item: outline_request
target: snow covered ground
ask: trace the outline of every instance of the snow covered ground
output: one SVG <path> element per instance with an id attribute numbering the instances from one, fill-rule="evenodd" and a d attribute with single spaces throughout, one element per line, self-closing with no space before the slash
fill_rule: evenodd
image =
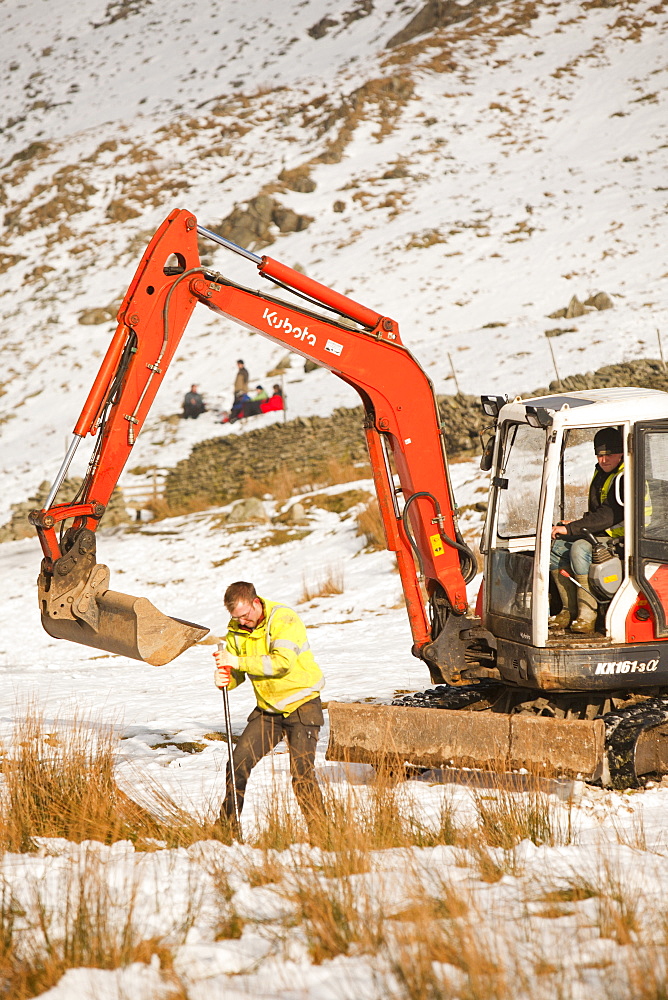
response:
<path id="1" fill-rule="evenodd" d="M 666 195 L 666 5 L 650 0 L 609 4 L 504 2 L 480 7 L 475 17 L 387 50 L 387 43 L 423 5 L 385 0 L 309 0 L 280 8 L 263 0 L 192 2 L 24 0 L 0 5 L 0 25 L 11 52 L 0 71 L 3 229 L 0 238 L 0 522 L 55 470 L 114 326 L 113 313 L 154 230 L 173 207 L 187 207 L 210 226 L 265 190 L 314 221 L 300 233 L 278 234 L 268 253 L 398 320 L 405 340 L 441 392 L 461 391 L 512 393 L 544 385 L 555 375 L 545 330 L 561 329 L 551 340 L 560 376 L 639 356 L 656 356 L 668 312 L 668 278 L 662 240 Z M 444 951 L 435 971 L 450 981 L 442 997 L 661 997 L 666 984 L 667 788 L 621 794 L 577 785 L 552 796 L 551 807 L 566 833 L 555 846 L 524 841 L 511 853 L 491 848 L 502 877 L 490 882 L 473 850 L 445 846 L 374 852 L 371 873 L 351 877 L 354 897 L 390 915 L 449 886 L 464 898 L 480 953 L 508 972 L 506 986 L 464 980 Z M 230 533 L 214 511 L 100 533 L 99 552 L 118 590 L 147 597 L 168 613 L 223 631 L 222 592 L 231 579 L 251 578 L 262 593 L 298 607 L 327 680 L 326 700 L 390 699 L 395 690 L 425 687 L 426 670 L 414 657 L 398 578 L 388 553 L 365 553 L 353 519 L 312 507 L 307 538 L 271 545 L 272 525 Z M 141 854 L 125 843 L 105 847 L 49 841 L 34 855 L 3 855 L 0 875 L 25 903 L 39 885 L 57 909 L 65 883 L 87 852 L 99 859 L 120 904 L 133 885 L 141 933 L 170 939 L 183 992 L 190 1000 L 247 997 L 339 1000 L 410 996 L 393 973 L 387 947 L 349 952 L 316 965 L 291 901 L 272 886 L 253 886 L 249 871 L 260 851 L 212 844 Z M 154 780 L 192 812 L 215 809 L 220 797 L 226 745 L 205 736 L 222 728 L 221 698 L 212 686 L 210 647 L 196 646 L 162 669 L 51 640 L 39 627 L 35 589 L 40 546 L 29 539 L 0 545 L 0 744 L 9 753 L 16 724 L 33 698 L 55 731 L 81 712 L 118 729 L 118 779 L 138 794 Z M 173 426 L 167 422 L 193 380 L 215 404 L 227 401 L 239 356 L 259 382 L 286 351 L 206 313 L 194 317 L 129 464 L 171 467 L 200 439 L 245 430 L 216 424 L 212 414 Z M 156 959 L 118 971 L 73 969 L 46 995 L 55 1000 L 160 998 L 172 989 Z M 323 414 L 358 401 L 351 389 L 322 369 L 306 375 L 295 357 L 286 377 L 291 415 Z M 428 825 L 448 803 L 459 826 L 476 822 L 475 794 L 466 788 L 414 780 L 398 789 L 399 799 Z M 286 755 L 280 746 L 253 774 L 243 820 L 249 835 L 260 820 L 271 789 L 290 795 Z M 215 940 L 214 864 L 230 873 L 234 906 L 246 922 L 241 938 Z M 373 774 L 361 767 L 349 774 L 325 758 L 326 726 L 318 750 L 318 776 L 328 787 L 371 795 Z M 615 308 L 562 321 L 547 314 L 600 290 L 610 293 Z M 481 500 L 484 480 L 471 462 L 451 470 L 459 505 Z M 303 588 L 329 569 L 343 574 L 343 594 L 300 604 Z M 289 872 L 327 865 L 318 850 L 300 846 L 280 859 Z M 303 166 L 317 185 L 311 193 L 281 188 L 279 172 Z M 254 286 L 253 269 L 215 250 L 212 266 Z M 253 703 L 243 687 L 232 695 L 233 726 L 239 732 Z M 87 311 L 108 308 L 103 323 L 81 324 Z M 204 742 L 201 753 L 179 751 L 182 742 Z"/>
<path id="2" fill-rule="evenodd" d="M 315 961 L 312 938 L 294 897 L 295 881 L 311 879 L 336 898 L 325 852 L 299 844 L 270 858 L 284 875 L 269 884 L 257 883 L 268 856 L 257 848 L 203 842 L 192 847 L 143 853 L 126 841 L 107 847 L 42 838 L 37 855 L 5 854 L 0 860 L 0 878 L 30 915 L 37 899 L 52 915 L 51 933 L 56 935 L 63 903 L 86 872 L 101 873 L 111 917 L 122 925 L 132 904 L 132 921 L 143 938 L 165 939 L 174 959 L 172 974 L 156 959 L 117 970 L 73 969 L 44 995 L 61 1000 L 161 999 L 178 981 L 187 998 L 370 998 L 430 996 L 429 991 L 410 995 L 392 970 L 397 953 L 407 965 L 415 965 L 420 946 L 403 939 L 395 916 L 426 900 L 457 899 L 458 921 L 433 925 L 450 941 L 474 934 L 463 959 L 444 956 L 433 974 L 453 987 L 442 996 L 595 997 L 661 996 L 637 991 L 639 982 L 665 983 L 665 892 L 668 885 L 667 787 L 655 786 L 638 793 L 617 793 L 565 781 L 540 798 L 551 817 L 554 844 L 523 841 L 513 850 L 491 847 L 486 865 L 473 848 L 443 846 L 373 851 L 368 874 L 351 875 L 349 890 L 364 924 L 371 906 L 385 934 L 372 948 L 358 929 L 346 952 Z M 314 653 L 326 674 L 325 700 L 389 700 L 396 690 L 421 689 L 429 682 L 423 666 L 409 654 L 411 641 L 397 575 L 387 552 L 365 553 L 355 525 L 355 506 L 342 516 L 312 505 L 307 538 L 278 545 L 268 544 L 276 527 L 270 523 L 232 532 L 220 523 L 221 509 L 126 529 L 100 530 L 99 553 L 112 567 L 112 586 L 149 597 L 161 610 L 200 622 L 219 635 L 226 625 L 220 598 L 227 582 L 241 576 L 255 580 L 261 593 L 290 602 L 306 620 Z M 211 735 L 224 730 L 221 698 L 212 683 L 211 645 L 194 646 L 167 667 L 157 668 L 50 639 L 36 623 L 34 578 L 39 558 L 38 545 L 30 539 L 0 546 L 1 577 L 13 583 L 2 613 L 0 744 L 11 753 L 14 728 L 32 701 L 43 711 L 47 731 L 62 734 L 75 724 L 75 715 L 113 726 L 118 735 L 117 773 L 120 784 L 141 800 L 158 786 L 192 814 L 214 815 L 222 794 L 227 746 Z M 530 801 L 531 795 L 440 784 L 438 772 L 398 787 L 399 807 L 430 829 L 447 807 L 460 830 L 475 827 L 477 799 L 487 805 L 495 796 Z M 253 771 L 242 821 L 251 841 L 275 795 L 298 814 L 290 788 L 287 752 L 282 744 Z M 348 769 L 324 758 L 329 730 L 323 727 L 316 760 L 318 779 L 335 799 L 373 794 L 374 770 L 361 764 Z M 453 465 L 454 487 L 462 503 L 473 503 L 482 480 L 474 462 Z M 336 570 L 343 575 L 343 594 L 301 602 L 303 589 Z M 247 684 L 231 694 L 233 728 L 238 734 L 253 703 Z M 219 937 L 221 912 L 226 906 L 244 926 L 239 937 Z M 328 494 L 371 488 L 370 480 L 326 488 Z M 224 871 L 231 899 L 223 905 L 214 875 Z M 474 975 L 484 953 L 491 967 Z"/>

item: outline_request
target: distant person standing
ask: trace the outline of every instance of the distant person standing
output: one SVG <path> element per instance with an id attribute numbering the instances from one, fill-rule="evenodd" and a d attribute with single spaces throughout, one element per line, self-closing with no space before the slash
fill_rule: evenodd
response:
<path id="1" fill-rule="evenodd" d="M 195 419 L 202 413 L 205 412 L 206 408 L 202 395 L 198 392 L 198 386 L 193 383 L 189 392 L 185 394 L 183 405 L 183 411 L 182 416 L 186 419 L 190 418 Z"/>
<path id="2" fill-rule="evenodd" d="M 249 374 L 244 364 L 243 359 L 238 359 L 237 364 L 238 369 L 234 383 L 234 395 L 235 401 L 239 396 L 248 392 L 249 380 Z"/>

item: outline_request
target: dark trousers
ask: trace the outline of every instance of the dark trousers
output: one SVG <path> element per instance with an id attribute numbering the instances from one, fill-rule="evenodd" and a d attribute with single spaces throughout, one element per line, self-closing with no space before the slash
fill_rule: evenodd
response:
<path id="1" fill-rule="evenodd" d="M 246 786 L 252 768 L 285 737 L 289 750 L 292 781 L 294 791 L 309 828 L 325 815 L 322 796 L 315 776 L 314 761 L 319 729 L 323 722 L 321 701 L 318 697 L 306 703 L 286 717 L 255 708 L 248 718 L 248 723 L 233 750 L 234 769 L 239 814 L 243 807 Z M 228 761 L 226 793 L 221 809 L 221 817 L 229 821 L 234 819 L 234 807 L 229 765 Z"/>

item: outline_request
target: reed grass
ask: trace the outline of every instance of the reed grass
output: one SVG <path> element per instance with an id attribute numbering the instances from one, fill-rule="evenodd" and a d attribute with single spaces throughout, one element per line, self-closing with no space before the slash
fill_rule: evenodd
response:
<path id="1" fill-rule="evenodd" d="M 36 706 L 31 705 L 17 723 L 12 751 L 3 758 L 3 794 L 0 798 L 0 849 L 25 853 L 35 850 L 37 837 L 61 837 L 79 843 L 86 840 L 95 840 L 107 844 L 128 839 L 138 847 L 148 850 L 161 846 L 187 846 L 200 840 L 218 836 L 213 821 L 196 817 L 182 809 L 156 784 L 148 784 L 145 794 L 147 805 L 140 805 L 118 786 L 114 776 L 118 739 L 113 727 L 93 721 L 75 713 L 71 721 L 48 726 Z"/>
<path id="2" fill-rule="evenodd" d="M 305 574 L 302 579 L 302 593 L 297 603 L 306 603 L 317 598 L 337 595 L 344 593 L 344 575 L 342 566 L 331 566 L 323 569 L 314 580 L 307 580 Z"/>
<path id="3" fill-rule="evenodd" d="M 170 982 L 177 989 L 178 981 L 171 973 L 173 962 L 172 950 L 174 942 L 182 942 L 197 916 L 199 900 L 188 907 L 180 923 L 175 924 L 168 935 L 144 937 L 137 915 L 139 882 L 137 873 L 123 885 L 112 890 L 97 852 L 83 851 L 79 859 L 67 865 L 55 890 L 44 880 L 32 879 L 21 887 L 20 896 L 4 882 L 0 885 L 0 994 L 4 1000 L 27 1000 L 53 987 L 68 969 L 84 967 L 107 969 L 121 968 L 136 962 L 150 963 L 155 955 L 162 969 L 169 974 Z"/>

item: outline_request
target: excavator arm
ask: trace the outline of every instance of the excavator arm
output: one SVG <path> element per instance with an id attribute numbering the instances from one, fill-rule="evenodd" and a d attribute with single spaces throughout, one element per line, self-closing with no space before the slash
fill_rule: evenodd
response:
<path id="1" fill-rule="evenodd" d="M 457 683 L 464 664 L 464 646 L 458 640 L 467 607 L 466 582 L 475 571 L 475 559 L 459 535 L 438 409 L 430 379 L 401 341 L 397 323 L 267 256 L 258 256 L 199 226 L 191 213 L 175 209 L 162 224 L 148 246 L 118 313 L 118 326 L 74 431 L 73 441 L 43 510 L 31 513 L 44 553 L 39 589 L 43 625 L 51 634 L 155 662 L 167 662 L 205 632 L 199 627 L 133 606 L 130 634 L 119 644 L 113 636 L 129 618 L 124 601 L 142 601 L 108 591 L 109 572 L 95 561 L 95 531 L 193 311 L 198 303 L 276 342 L 330 370 L 358 391 L 365 410 L 364 428 L 388 548 L 396 554 L 414 642 L 413 652 L 428 662 L 433 679 Z M 198 233 L 251 260 L 265 278 L 305 299 L 309 306 L 330 310 L 332 317 L 237 284 L 201 265 L 197 245 Z M 81 491 L 71 503 L 53 505 L 78 443 L 89 433 L 98 437 Z M 148 613 L 151 636 L 162 635 L 161 651 L 150 658 L 142 645 L 143 613 Z M 427 613 L 420 585 L 421 575 L 431 600 L 431 616 Z M 73 522 L 59 537 L 55 525 Z M 177 633 L 173 642 L 163 638 L 171 631 Z"/>

